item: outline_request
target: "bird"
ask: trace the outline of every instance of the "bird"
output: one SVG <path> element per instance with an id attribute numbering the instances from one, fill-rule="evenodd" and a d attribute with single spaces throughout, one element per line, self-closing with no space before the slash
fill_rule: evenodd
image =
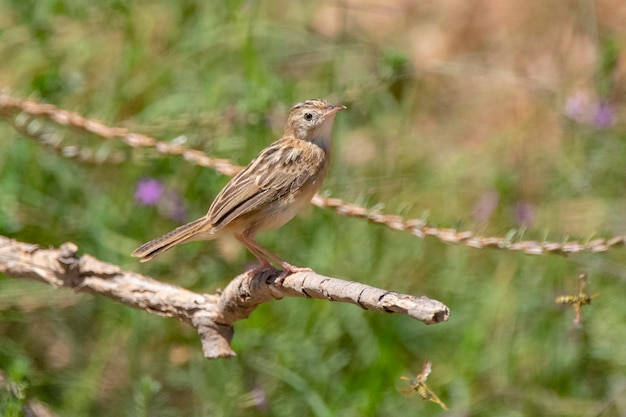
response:
<path id="1" fill-rule="evenodd" d="M 179 227 L 138 247 L 131 255 L 145 262 L 181 243 L 202 240 L 210 240 L 230 232 L 259 260 L 262 268 L 272 268 L 272 261 L 281 266 L 284 270 L 275 281 L 279 286 L 289 274 L 297 272 L 311 272 L 310 268 L 298 267 L 290 264 L 255 241 L 255 237 L 258 232 L 277 229 L 289 221 L 308 204 L 321 187 L 329 169 L 331 158 L 332 128 L 336 114 L 347 108 L 342 105 L 334 105 L 324 99 L 312 99 L 298 103 L 291 108 L 282 137 L 265 148 L 244 168 L 231 179 L 214 199 L 206 215 L 196 220 Z"/>

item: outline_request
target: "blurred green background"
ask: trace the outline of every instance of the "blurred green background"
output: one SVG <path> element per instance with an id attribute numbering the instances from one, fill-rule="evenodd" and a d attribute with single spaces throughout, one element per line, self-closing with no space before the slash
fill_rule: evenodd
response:
<path id="1" fill-rule="evenodd" d="M 166 141 L 174 140 L 243 165 L 279 135 L 290 105 L 318 96 L 349 107 L 336 118 L 333 168 L 323 193 L 410 218 L 427 218 L 430 224 L 502 237 L 514 229 L 528 239 L 562 241 L 625 234 L 626 144 L 625 106 L 626 10 L 621 0 L 542 2 L 451 0 L 431 2 L 405 0 L 279 1 L 0 0 L 0 88 Z M 458 416 L 626 416 L 626 251 L 618 247 L 605 254 L 531 256 L 448 245 L 312 208 L 279 230 L 261 235 L 258 240 L 295 265 L 311 266 L 316 272 L 444 301 L 453 311 L 448 323 L 427 327 L 404 316 L 376 314 L 338 303 L 289 299 L 264 305 L 235 327 L 236 359 L 204 360 L 195 330 L 177 322 L 130 309 L 109 300 L 0 276 L 0 368 L 15 389 L 0 392 L 1 415 L 16 416 L 24 402 L 38 400 L 60 416 L 390 416 L 441 415 L 445 411 L 409 392 L 399 376 L 416 374 L 428 358 L 434 365 L 428 384 Z M 116 154 L 121 163 L 83 163 L 65 159 L 15 131 L 5 120 L 0 120 L 0 234 L 45 246 L 74 241 L 84 253 L 198 292 L 213 292 L 250 265 L 253 257 L 231 240 L 183 245 L 145 265 L 128 256 L 136 246 L 204 213 L 228 178 L 149 149 L 132 150 L 119 142 L 56 127 L 65 144 L 91 149 L 99 159 Z M 583 312 L 583 328 L 573 329 L 574 310 L 553 304 L 556 295 L 576 293 L 578 273 L 587 272 L 591 293 L 601 293 Z"/>

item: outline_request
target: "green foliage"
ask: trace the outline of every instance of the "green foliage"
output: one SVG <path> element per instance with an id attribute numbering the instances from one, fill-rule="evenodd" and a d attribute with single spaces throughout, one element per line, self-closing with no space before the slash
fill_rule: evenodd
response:
<path id="1" fill-rule="evenodd" d="M 28 372 L 28 360 L 17 355 L 9 358 L 6 364 L 6 373 L 2 375 L 3 383 L 0 392 L 0 408 L 3 412 L 3 416 L 10 417 L 22 415 L 22 410 L 26 403 L 26 393 L 29 387 L 27 376 Z M 4 357 L 8 352 L 1 352 Z"/>
<path id="2" fill-rule="evenodd" d="M 623 79 L 624 28 L 600 15 L 599 39 L 592 39 L 596 22 L 580 24 L 565 3 L 498 10 L 500 3 L 479 5 L 495 14 L 467 21 L 467 12 L 432 3 L 394 2 L 389 6 L 287 2 L 6 0 L 0 4 L 0 88 L 9 86 L 15 95 L 32 96 L 86 116 L 168 140 L 185 140 L 185 145 L 244 164 L 280 134 L 288 106 L 307 98 L 327 98 L 350 107 L 335 121 L 335 163 L 323 192 L 409 218 L 427 217 L 429 223 L 503 237 L 513 229 L 527 239 L 587 239 L 623 234 L 626 135 L 616 80 Z M 0 278 L 0 369 L 6 378 L 0 389 L 1 416 L 19 416 L 28 401 L 39 400 L 62 416 L 253 416 L 404 416 L 441 414 L 440 407 L 399 391 L 408 387 L 399 376 L 414 376 L 428 358 L 434 366 L 427 383 L 456 415 L 623 415 L 626 366 L 626 315 L 623 248 L 606 254 L 536 257 L 443 244 L 313 208 L 279 230 L 259 236 L 260 241 L 294 264 L 311 267 L 320 273 L 441 300 L 453 310 L 449 323 L 426 327 L 406 317 L 365 312 L 350 305 L 290 298 L 264 305 L 237 325 L 233 345 L 239 356 L 227 362 L 203 359 L 197 335 L 188 326 L 97 298 L 44 287 L 36 283 Z M 128 254 L 141 243 L 203 214 L 228 178 L 151 150 L 132 150 L 118 142 L 55 127 L 64 143 L 92 150 L 101 159 L 120 153 L 123 163 L 99 164 L 69 161 L 25 137 L 0 120 L 0 234 L 46 246 L 71 241 L 95 257 L 198 291 L 213 292 L 249 265 L 252 256 L 229 241 L 187 244 L 141 265 Z M 554 305 L 555 295 L 575 293 L 579 271 L 588 272 L 591 293 L 601 293 L 583 312 L 583 328 L 573 330 L 574 311 Z M 164 196 L 157 205 L 140 205 L 134 196 L 140 181 L 151 178 L 162 184 Z M 597 45 L 595 66 L 588 66 L 590 45 Z"/>

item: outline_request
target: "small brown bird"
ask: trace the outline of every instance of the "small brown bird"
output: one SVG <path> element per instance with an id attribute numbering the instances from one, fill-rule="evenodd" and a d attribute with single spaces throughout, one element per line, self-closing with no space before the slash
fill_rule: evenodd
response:
<path id="1" fill-rule="evenodd" d="M 267 268 L 271 267 L 270 260 L 279 264 L 285 269 L 276 282 L 280 283 L 291 273 L 312 270 L 291 265 L 256 242 L 254 238 L 257 232 L 279 228 L 293 218 L 312 198 L 320 188 L 330 166 L 331 136 L 333 123 L 336 113 L 347 108 L 341 105 L 333 105 L 324 100 L 313 99 L 292 106 L 282 138 L 267 147 L 239 173 L 231 179 L 214 200 L 205 216 L 146 243 L 135 250 L 131 255 L 145 262 L 178 244 L 191 241 L 213 239 L 225 232 L 231 233 Z"/>

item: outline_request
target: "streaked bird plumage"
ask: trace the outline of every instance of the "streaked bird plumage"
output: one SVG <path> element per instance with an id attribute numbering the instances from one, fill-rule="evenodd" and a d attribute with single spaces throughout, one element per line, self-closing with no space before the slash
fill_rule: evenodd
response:
<path id="1" fill-rule="evenodd" d="M 267 147 L 241 171 L 231 179 L 214 200 L 205 216 L 182 226 L 137 248 L 131 255 L 145 262 L 176 245 L 190 241 L 212 239 L 225 232 L 233 233 L 259 260 L 264 267 L 270 267 L 270 260 L 279 263 L 285 270 L 285 275 L 302 269 L 289 264 L 254 241 L 254 236 L 261 231 L 279 228 L 294 217 L 311 199 L 320 188 L 330 165 L 331 132 L 335 114 L 346 107 L 331 104 L 324 100 L 315 99 L 296 104 L 290 112 L 282 138 Z"/>

